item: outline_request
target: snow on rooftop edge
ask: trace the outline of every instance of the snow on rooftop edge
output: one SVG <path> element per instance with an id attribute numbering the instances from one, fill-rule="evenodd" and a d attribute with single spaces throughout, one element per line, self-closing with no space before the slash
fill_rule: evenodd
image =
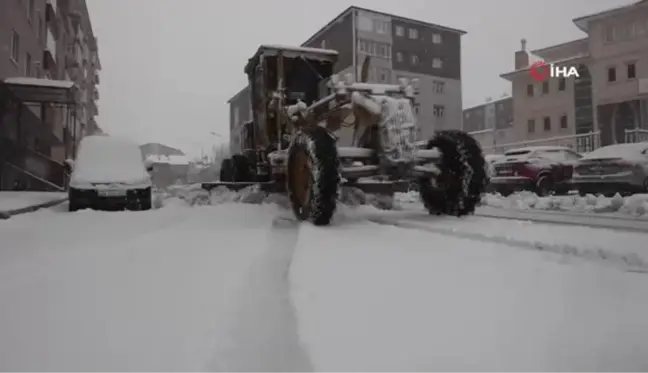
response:
<path id="1" fill-rule="evenodd" d="M 57 80 L 45 79 L 29 77 L 11 77 L 3 79 L 6 84 L 22 85 L 29 86 L 35 86 L 57 88 L 61 88 L 68 89 L 74 87 L 74 82 L 66 80 Z"/>
<path id="2" fill-rule="evenodd" d="M 329 54 L 334 55 L 338 55 L 338 51 L 329 49 L 325 49 L 306 47 L 288 46 L 284 45 L 272 44 L 265 44 L 260 46 L 262 48 L 275 49 L 280 49 L 294 51 L 298 52 L 319 53 Z"/>

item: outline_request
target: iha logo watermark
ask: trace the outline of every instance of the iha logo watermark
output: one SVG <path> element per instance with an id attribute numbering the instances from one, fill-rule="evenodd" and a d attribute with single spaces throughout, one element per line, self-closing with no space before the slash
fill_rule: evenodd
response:
<path id="1" fill-rule="evenodd" d="M 559 66 L 552 63 L 547 63 L 543 61 L 535 61 L 529 68 L 529 74 L 533 80 L 540 81 L 544 81 L 550 78 L 567 78 L 572 77 L 579 78 L 579 74 L 577 68 L 573 66 Z"/>

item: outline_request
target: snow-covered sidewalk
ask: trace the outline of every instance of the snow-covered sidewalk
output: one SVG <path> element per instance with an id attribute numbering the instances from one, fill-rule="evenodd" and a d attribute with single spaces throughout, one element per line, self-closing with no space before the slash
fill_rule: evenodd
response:
<path id="1" fill-rule="evenodd" d="M 62 192 L 43 192 L 21 191 L 0 191 L 0 213 L 7 213 L 15 210 L 19 210 L 45 204 L 56 201 L 63 201 L 67 196 L 67 194 Z"/>

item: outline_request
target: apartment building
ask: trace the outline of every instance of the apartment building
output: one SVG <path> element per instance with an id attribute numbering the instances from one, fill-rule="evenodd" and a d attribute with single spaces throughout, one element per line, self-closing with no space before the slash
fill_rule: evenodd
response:
<path id="1" fill-rule="evenodd" d="M 344 74 L 350 72 L 358 78 L 360 69 L 366 57 L 372 58 L 369 81 L 377 83 L 397 83 L 399 78 L 419 78 L 421 82 L 421 90 L 416 108 L 421 139 L 431 137 L 435 129 L 460 129 L 462 117 L 461 64 L 461 37 L 466 31 L 352 6 L 341 13 L 302 44 L 302 46 L 337 50 L 339 54 L 335 72 Z M 250 119 L 249 100 L 249 92 L 244 89 L 228 101 L 230 108 L 230 128 L 234 128 L 243 122 Z M 351 130 L 347 129 L 339 135 L 341 144 L 348 144 L 351 140 Z M 237 147 L 232 138 L 231 146 L 235 151 Z"/>
<path id="2" fill-rule="evenodd" d="M 648 0 L 643 0 L 633 4 L 573 19 L 574 24 L 587 35 L 583 38 L 544 48 L 530 51 L 526 51 L 526 41 L 522 40 L 521 49 L 515 53 L 515 70 L 501 75 L 512 83 L 514 128 L 516 141 L 537 141 L 550 138 L 553 143 L 571 146 L 579 150 L 586 151 L 592 147 L 626 141 L 626 133 L 631 130 L 648 128 L 647 88 L 648 76 Z M 577 68 L 578 77 L 554 78 L 536 82 L 529 74 L 530 55 L 534 55 L 545 61 L 561 66 Z"/>
<path id="3" fill-rule="evenodd" d="M 488 97 L 485 103 L 469 108 L 463 110 L 463 130 L 470 133 L 473 137 L 479 141 L 485 153 L 490 153 L 494 152 L 497 145 L 507 144 L 514 141 L 513 122 L 513 98 L 507 95 L 503 95 L 500 99 L 494 100 Z"/>
<path id="4" fill-rule="evenodd" d="M 84 134 L 100 131 L 96 122 L 98 94 L 98 72 L 100 68 L 97 43 L 94 37 L 85 0 L 15 0 L 11 1 L 0 1 L 0 81 L 20 77 L 47 79 L 52 80 L 51 86 L 58 85 L 53 81 L 71 81 L 75 83 L 71 96 L 75 104 L 66 106 L 47 102 L 28 102 L 17 99 L 6 86 L 1 88 L 0 107 L 0 136 L 7 149 L 12 141 L 11 147 L 22 153 L 31 152 L 31 157 L 25 166 L 34 165 L 33 169 L 17 170 L 18 173 L 42 175 L 67 158 L 74 156 L 78 142 Z M 28 88 L 34 92 L 40 89 L 40 97 L 53 94 L 37 84 Z M 6 167 L 0 167 L 2 171 L 2 185 L 6 187 L 9 173 Z M 11 135 L 15 126 L 24 127 L 17 129 L 20 136 Z M 14 157 L 5 150 L 3 158 Z"/>

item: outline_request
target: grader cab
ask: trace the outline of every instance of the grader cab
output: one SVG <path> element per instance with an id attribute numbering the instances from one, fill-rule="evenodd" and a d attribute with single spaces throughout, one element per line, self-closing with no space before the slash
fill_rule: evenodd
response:
<path id="1" fill-rule="evenodd" d="M 222 185 L 235 190 L 258 184 L 266 191 L 288 193 L 296 217 L 320 225 L 329 224 L 336 207 L 339 188 L 346 185 L 362 189 L 366 192 L 392 194 L 397 191 L 405 191 L 413 183 L 417 184 L 423 202 L 431 213 L 459 216 L 472 213 L 485 186 L 484 159 L 478 143 L 470 136 L 460 131 L 438 131 L 421 149 L 413 107 L 418 91 L 418 81 L 401 80 L 396 84 L 373 84 L 367 82 L 370 58 L 364 60 L 358 83 L 351 72 L 342 77 L 333 74 L 338 52 L 321 49 L 274 46 L 261 46 L 245 67 L 250 82 L 253 119 L 248 125 L 243 142 L 250 144 L 242 153 L 224 161 L 231 163 L 231 171 L 218 183 L 207 183 L 202 186 L 207 189 Z M 353 131 L 351 146 L 338 147 L 335 133 L 345 126 Z"/>

